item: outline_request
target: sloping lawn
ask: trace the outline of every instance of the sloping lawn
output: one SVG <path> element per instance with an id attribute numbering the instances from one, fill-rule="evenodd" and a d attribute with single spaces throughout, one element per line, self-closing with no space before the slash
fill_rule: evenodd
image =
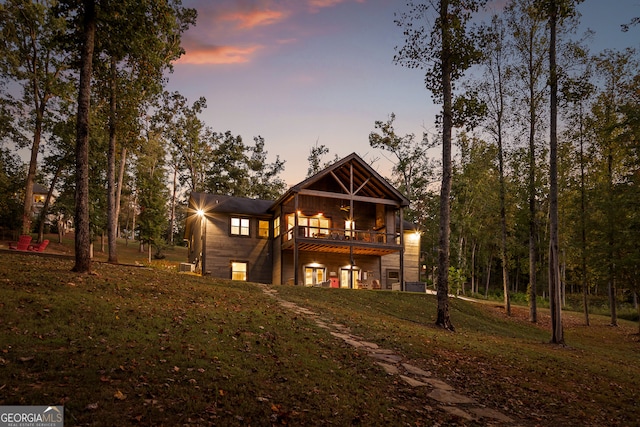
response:
<path id="1" fill-rule="evenodd" d="M 390 376 L 369 359 L 304 316 L 285 310 L 256 285 L 176 273 L 174 268 L 118 266 L 94 262 L 92 276 L 70 273 L 73 260 L 2 252 L 0 262 L 0 405 L 26 404 L 31 405 L 64 404 L 66 425 L 366 425 L 465 425 L 464 421 L 444 412 L 419 388 L 412 388 Z M 564 348 L 548 345 L 549 327 L 532 325 L 516 316 L 507 320 L 499 308 L 457 300 L 452 301 L 452 318 L 458 332 L 451 333 L 435 328 L 435 296 L 391 292 L 355 291 L 276 286 L 279 296 L 315 311 L 328 320 L 348 325 L 354 333 L 400 354 L 471 397 L 518 420 L 517 425 L 635 425 L 640 417 L 636 388 L 640 377 L 640 346 L 634 323 L 612 329 L 599 317 L 589 329 L 567 315 L 566 338 L 569 345 Z"/>

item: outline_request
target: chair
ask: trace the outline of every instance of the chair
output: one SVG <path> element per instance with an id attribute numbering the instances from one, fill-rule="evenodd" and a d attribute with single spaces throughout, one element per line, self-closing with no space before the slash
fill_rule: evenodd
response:
<path id="1" fill-rule="evenodd" d="M 43 240 L 43 242 L 33 245 L 29 245 L 27 249 L 30 251 L 37 252 L 43 252 L 49 243 L 49 240 Z"/>
<path id="2" fill-rule="evenodd" d="M 32 236 L 28 235 L 21 235 L 19 238 L 18 242 L 10 242 L 9 245 L 9 249 L 23 251 L 27 250 L 32 239 Z"/>

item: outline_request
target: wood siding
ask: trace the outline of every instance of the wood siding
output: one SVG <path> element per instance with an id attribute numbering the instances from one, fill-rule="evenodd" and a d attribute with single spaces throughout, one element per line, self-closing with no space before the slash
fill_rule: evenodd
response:
<path id="1" fill-rule="evenodd" d="M 230 235 L 230 215 L 211 215 L 207 223 L 206 236 L 206 268 L 208 273 L 215 277 L 231 279 L 231 262 L 246 262 L 248 267 L 247 274 L 247 281 L 263 283 L 272 283 L 272 273 L 273 259 L 271 247 L 271 239 L 257 237 L 258 227 L 258 218 L 250 218 L 250 237 Z"/>

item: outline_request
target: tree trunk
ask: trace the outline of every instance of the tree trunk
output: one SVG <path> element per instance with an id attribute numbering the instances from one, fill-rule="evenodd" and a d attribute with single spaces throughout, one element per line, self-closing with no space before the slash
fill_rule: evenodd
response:
<path id="1" fill-rule="evenodd" d="M 500 252 L 502 267 L 502 272 L 504 299 L 505 311 L 508 316 L 511 316 L 509 277 L 509 272 L 507 248 L 507 231 L 506 208 L 506 195 L 504 171 L 504 159 L 502 138 L 501 129 L 501 119 L 502 113 L 500 113 L 500 118 L 498 122 L 498 145 L 499 167 L 500 195 L 500 207 L 501 229 L 501 248 Z M 502 105 L 502 96 L 500 99 Z"/>
<path id="2" fill-rule="evenodd" d="M 174 236 L 175 214 L 176 195 L 177 191 L 177 167 L 178 166 L 174 165 L 173 188 L 171 202 L 170 218 L 169 229 L 168 235 L 170 244 L 174 244 Z"/>
<path id="3" fill-rule="evenodd" d="M 116 75 L 116 58 L 111 55 L 110 68 L 110 102 L 109 125 L 109 141 L 107 157 L 107 225 L 108 247 L 108 262 L 114 264 L 118 264 L 117 253 L 117 246 L 116 235 L 117 221 L 115 172 L 116 154 L 116 114 L 117 110 L 116 97 L 117 86 Z"/>
<path id="4" fill-rule="evenodd" d="M 487 263 L 487 271 L 485 287 L 485 298 L 488 298 L 489 289 L 490 285 L 491 272 L 492 268 L 492 263 L 493 255 L 491 252 Z"/>
<path id="5" fill-rule="evenodd" d="M 122 190 L 125 170 L 127 151 L 126 147 L 123 147 L 121 157 L 120 164 L 118 181 L 116 195 L 115 207 L 116 211 L 115 215 L 116 221 L 116 238 L 120 237 L 119 216 L 120 218 L 121 200 Z"/>
<path id="6" fill-rule="evenodd" d="M 586 326 L 590 326 L 588 298 L 588 286 L 586 252 L 587 254 L 586 241 L 586 201 L 585 178 L 584 142 L 583 115 L 582 104 L 581 102 L 580 107 L 580 163 L 581 183 L 580 187 L 581 199 L 580 215 L 581 227 L 581 269 L 582 271 L 581 280 L 583 295 L 583 308 Z"/>
<path id="7" fill-rule="evenodd" d="M 452 61 L 449 8 L 449 0 L 441 0 L 439 13 L 441 34 L 441 55 L 443 99 L 442 136 L 443 142 L 442 181 L 440 197 L 440 214 L 439 237 L 438 265 L 437 301 L 438 305 L 436 325 L 448 330 L 454 330 L 450 317 L 448 295 L 448 275 L 450 259 L 450 197 L 452 181 L 452 173 L 451 144 L 453 124 L 452 93 Z"/>
<path id="8" fill-rule="evenodd" d="M 31 232 L 32 218 L 33 192 L 33 188 L 35 181 L 37 169 L 37 160 L 42 134 L 42 129 L 44 117 L 44 113 L 46 106 L 46 99 L 40 100 L 39 86 L 37 77 L 34 76 L 33 87 L 34 85 L 34 96 L 36 116 L 35 121 L 35 126 L 28 170 L 25 186 L 25 194 L 23 211 L 22 234 L 28 234 Z"/>
<path id="9" fill-rule="evenodd" d="M 550 170 L 549 211 L 549 240 L 549 290 L 552 331 L 551 342 L 555 344 L 564 344 L 563 327 L 561 313 L 561 305 L 559 259 L 558 216 L 558 186 L 557 143 L 557 92 L 558 80 L 556 62 L 556 27 L 558 16 L 558 6 L 556 1 L 552 1 L 549 15 L 550 37 L 549 62 L 550 78 Z"/>
<path id="10" fill-rule="evenodd" d="M 477 245 L 475 241 L 474 242 L 472 246 L 471 263 L 472 263 L 471 268 L 471 288 L 472 295 L 478 293 L 477 285 L 476 281 L 475 272 L 475 263 L 476 247 Z"/>
<path id="11" fill-rule="evenodd" d="M 535 94 L 534 82 L 530 80 L 529 91 L 530 100 L 529 112 L 530 116 L 529 143 L 529 186 L 528 190 L 529 194 L 529 284 L 528 288 L 529 296 L 529 320 L 533 323 L 537 323 L 537 250 L 536 201 L 535 170 L 536 166 L 535 133 L 535 128 L 537 119 L 537 115 L 533 101 Z M 533 67 L 532 62 L 533 62 L 532 53 L 530 53 L 530 63 L 529 68 Z"/>
<path id="12" fill-rule="evenodd" d="M 95 7 L 94 0 L 84 0 L 84 23 L 82 41 L 81 64 L 79 86 L 77 123 L 76 138 L 76 178 L 75 207 L 75 264 L 72 271 L 82 273 L 88 273 L 91 269 L 90 246 L 90 228 L 88 199 L 89 199 L 89 132 L 92 62 L 96 29 Z"/>
<path id="13" fill-rule="evenodd" d="M 48 191 L 44 204 L 39 216 L 39 221 L 38 242 L 42 242 L 44 238 L 44 227 L 46 219 L 47 214 L 50 204 L 55 186 L 60 174 L 62 169 L 62 165 L 60 163 L 57 168 Z"/>

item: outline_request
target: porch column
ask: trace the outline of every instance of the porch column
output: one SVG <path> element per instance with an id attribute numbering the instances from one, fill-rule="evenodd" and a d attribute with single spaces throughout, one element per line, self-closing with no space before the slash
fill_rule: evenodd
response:
<path id="1" fill-rule="evenodd" d="M 400 268 L 399 275 L 401 290 L 405 292 L 404 271 L 404 254 L 405 250 L 404 245 L 404 232 L 403 227 L 404 223 L 403 218 L 403 209 L 401 205 L 399 212 L 400 218 L 400 247 L 401 245 L 400 254 Z"/>
<path id="2" fill-rule="evenodd" d="M 293 233 L 294 245 L 293 257 L 294 277 L 294 286 L 298 285 L 299 274 L 298 259 L 299 259 L 298 238 L 298 193 L 295 193 L 294 198 L 294 226 Z"/>

